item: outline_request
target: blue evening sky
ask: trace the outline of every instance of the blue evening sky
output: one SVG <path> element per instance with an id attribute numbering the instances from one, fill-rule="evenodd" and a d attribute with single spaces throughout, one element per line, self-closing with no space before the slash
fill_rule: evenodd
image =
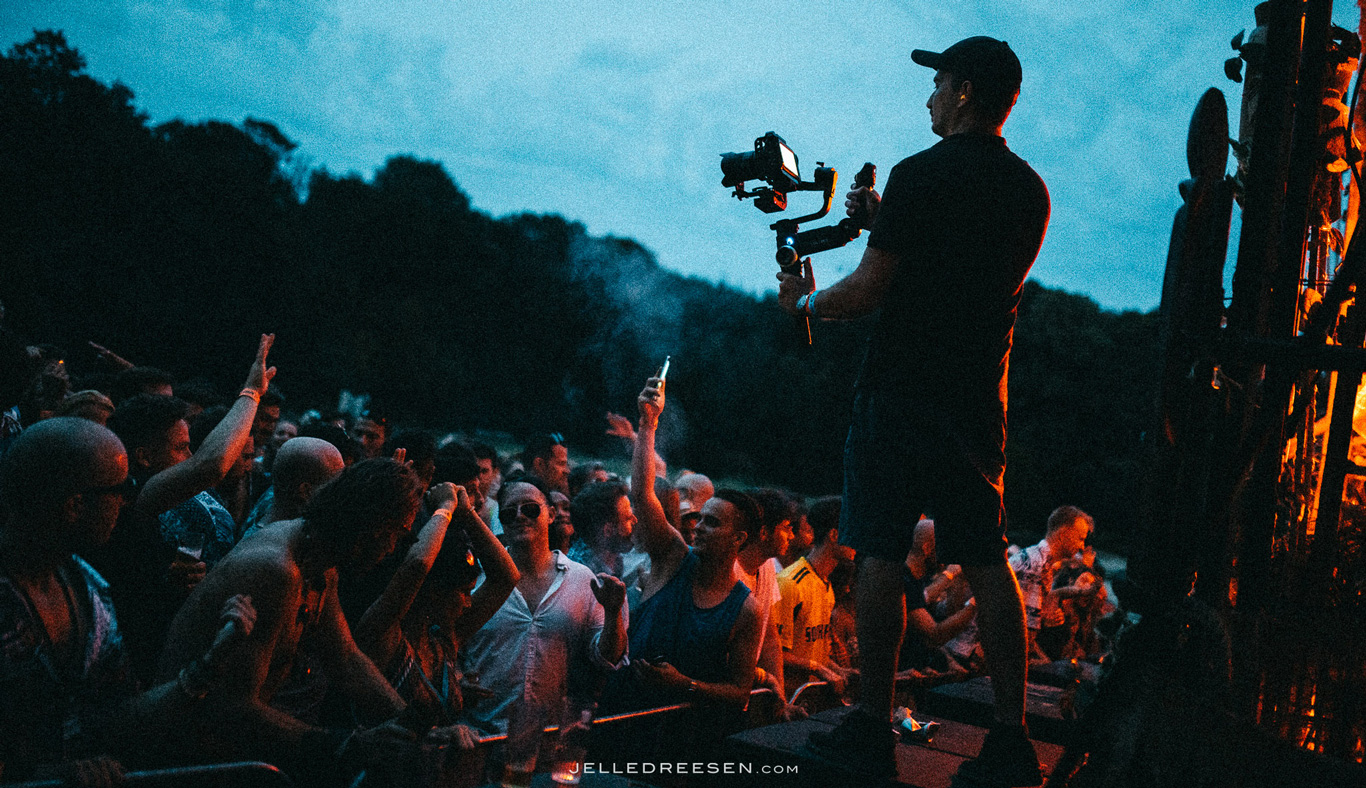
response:
<path id="1" fill-rule="evenodd" d="M 1187 175 L 1183 145 L 1191 111 L 1204 89 L 1219 86 L 1229 98 L 1233 130 L 1241 87 L 1222 75 L 1233 34 L 1253 26 L 1253 2 L 1227 0 L 1060 3 L 1055 0 L 754 2 L 547 2 L 468 0 L 7 0 L 0 12 L 0 36 L 6 46 L 27 39 L 34 28 L 59 28 L 85 56 L 94 77 L 126 83 L 154 121 L 261 118 L 277 124 L 313 166 L 368 176 L 391 154 L 439 159 L 477 208 L 497 216 L 524 211 L 555 213 L 584 223 L 591 233 L 633 237 L 653 251 L 664 266 L 757 292 L 774 287 L 770 218 L 720 188 L 719 152 L 747 150 L 764 131 L 777 130 L 798 153 L 806 178 L 819 160 L 841 171 L 840 196 L 864 160 L 876 162 L 882 178 L 898 160 L 933 143 L 925 105 L 933 73 L 909 61 L 913 48 L 940 49 L 967 35 L 984 34 L 1008 40 L 1024 63 L 1022 95 L 1004 133 L 1010 145 L 1037 169 L 1051 189 L 1054 217 L 1033 274 L 1043 284 L 1089 295 L 1109 309 L 1156 307 L 1178 182 Z M 817 281 L 827 283 L 856 266 L 864 243 L 816 256 Z M 1356 6 L 1339 0 L 1334 20 L 1355 30 Z M 788 214 L 813 210 L 814 194 L 794 195 Z"/>

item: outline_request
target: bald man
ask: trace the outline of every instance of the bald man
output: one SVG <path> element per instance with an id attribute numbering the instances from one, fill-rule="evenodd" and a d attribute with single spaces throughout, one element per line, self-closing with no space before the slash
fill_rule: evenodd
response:
<path id="1" fill-rule="evenodd" d="M 182 721 L 212 682 L 212 668 L 238 638 L 231 636 L 186 667 L 188 671 L 151 691 L 138 696 L 105 580 L 75 553 L 94 549 L 110 539 L 126 497 L 131 494 L 127 456 L 119 439 L 106 428 L 86 419 L 58 417 L 42 421 L 18 436 L 0 467 L 0 495 L 8 514 L 0 529 L 0 664 L 0 760 L 6 780 L 40 776 L 65 759 L 109 755 L 120 757 L 143 750 L 165 729 Z M 247 599 L 231 598 L 225 611 L 239 632 L 250 632 L 255 616 Z"/>
<path id="2" fill-rule="evenodd" d="M 272 487 L 264 494 L 244 524 L 244 537 L 271 523 L 298 518 L 318 487 L 338 474 L 346 466 L 339 450 L 328 441 L 310 437 L 298 437 L 286 441 L 277 452 L 273 466 Z"/>
<path id="3" fill-rule="evenodd" d="M 714 486 L 711 480 L 703 474 L 690 471 L 684 471 L 675 482 L 675 487 L 679 492 L 681 512 L 686 513 L 691 512 L 700 512 L 701 506 L 714 495 Z"/>

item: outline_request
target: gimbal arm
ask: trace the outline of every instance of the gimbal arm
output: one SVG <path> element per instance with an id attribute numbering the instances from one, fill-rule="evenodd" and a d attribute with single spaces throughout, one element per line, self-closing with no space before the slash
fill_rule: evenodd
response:
<path id="1" fill-rule="evenodd" d="M 805 257 L 819 252 L 842 247 L 860 235 L 863 228 L 859 220 L 852 217 L 845 218 L 835 225 L 798 232 L 799 224 L 823 218 L 830 210 L 837 181 L 837 171 L 822 166 L 817 169 L 813 182 L 800 184 L 797 190 L 823 191 L 823 208 L 818 212 L 793 219 L 779 220 L 770 227 L 777 232 L 777 245 L 776 260 L 784 272 L 796 275 L 801 275 L 801 260 Z M 855 187 L 871 187 L 875 184 L 876 170 L 872 163 L 866 163 L 855 177 Z"/>

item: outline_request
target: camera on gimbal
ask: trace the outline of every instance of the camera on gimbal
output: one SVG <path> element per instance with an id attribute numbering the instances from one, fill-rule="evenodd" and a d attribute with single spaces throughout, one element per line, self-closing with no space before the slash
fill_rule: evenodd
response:
<path id="1" fill-rule="evenodd" d="M 834 225 L 799 232 L 799 224 L 823 218 L 830 209 L 838 177 L 837 171 L 818 161 L 812 182 L 801 181 L 797 156 L 780 136 L 771 131 L 755 140 L 754 152 L 722 153 L 723 187 L 733 187 L 737 199 L 755 199 L 755 206 L 765 213 L 781 212 L 787 208 L 787 194 L 796 191 L 818 191 L 823 193 L 823 204 L 820 211 L 793 219 L 779 220 L 770 226 L 777 234 L 777 261 L 784 272 L 800 274 L 802 258 L 818 252 L 841 247 L 860 235 L 865 223 L 850 216 Z M 872 163 L 866 163 L 855 178 L 855 187 L 874 186 L 876 169 Z M 753 179 L 769 184 L 747 192 L 745 183 Z"/>
<path id="2" fill-rule="evenodd" d="M 755 206 L 765 213 L 783 212 L 787 206 L 787 193 L 798 189 L 801 183 L 797 156 L 780 136 L 771 131 L 756 140 L 754 152 L 721 154 L 723 176 L 722 187 L 735 187 L 737 199 L 756 198 Z M 744 190 L 744 183 L 750 180 L 761 180 L 770 184 L 772 188 L 760 188 L 750 193 Z"/>

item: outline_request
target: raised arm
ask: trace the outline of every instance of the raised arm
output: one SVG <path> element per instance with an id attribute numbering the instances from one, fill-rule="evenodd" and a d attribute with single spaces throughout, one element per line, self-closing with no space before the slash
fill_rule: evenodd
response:
<path id="1" fill-rule="evenodd" d="M 593 647 L 601 664 L 614 667 L 621 664 L 628 645 L 627 624 L 625 614 L 626 585 L 618 578 L 605 573 L 599 573 L 591 582 L 591 590 L 602 609 L 604 619 L 602 629 L 595 637 Z"/>
<path id="2" fill-rule="evenodd" d="M 505 548 L 473 508 L 467 494 L 461 488 L 455 518 L 462 524 L 470 538 L 472 552 L 480 562 L 485 574 L 484 581 L 471 597 L 470 607 L 455 624 L 453 635 L 461 644 L 489 621 L 511 594 L 520 578 L 520 573 Z"/>
<path id="3" fill-rule="evenodd" d="M 404 557 L 385 589 L 360 618 L 352 633 L 357 646 L 377 665 L 389 665 L 397 648 L 400 622 L 409 610 L 439 553 L 452 519 L 456 498 L 456 486 L 448 482 L 433 487 L 426 495 L 427 506 L 433 513 Z"/>
<path id="4" fill-rule="evenodd" d="M 257 353 L 243 388 L 228 413 L 210 433 L 190 459 L 166 469 L 150 478 L 140 492 L 134 504 L 139 512 L 151 516 L 156 516 L 222 481 L 242 453 L 249 438 L 259 401 L 275 374 L 275 368 L 267 366 L 267 356 L 274 340 L 274 334 L 261 335 Z"/>
<path id="5" fill-rule="evenodd" d="M 656 473 L 655 442 L 658 422 L 666 401 L 661 380 L 651 377 L 638 397 L 639 421 L 632 462 L 631 502 L 638 519 L 637 526 L 641 546 L 651 557 L 653 566 L 652 573 L 672 574 L 661 569 L 676 565 L 686 554 L 687 546 L 680 534 L 670 525 L 654 489 L 654 481 Z"/>

